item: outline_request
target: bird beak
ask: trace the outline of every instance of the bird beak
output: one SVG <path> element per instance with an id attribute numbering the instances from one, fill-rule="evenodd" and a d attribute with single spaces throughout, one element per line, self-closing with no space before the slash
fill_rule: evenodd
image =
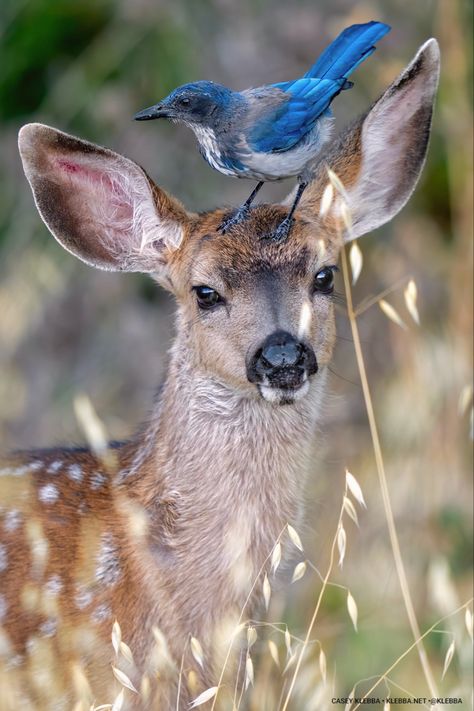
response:
<path id="1" fill-rule="evenodd" d="M 151 107 L 145 109 L 135 114 L 133 118 L 138 121 L 153 120 L 159 118 L 168 118 L 170 115 L 169 110 L 167 110 L 163 103 L 159 103 Z"/>

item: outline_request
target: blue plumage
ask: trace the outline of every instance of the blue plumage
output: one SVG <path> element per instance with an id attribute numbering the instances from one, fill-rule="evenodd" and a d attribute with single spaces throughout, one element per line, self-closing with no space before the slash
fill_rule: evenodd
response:
<path id="1" fill-rule="evenodd" d="M 305 78 L 320 78 L 333 79 L 347 78 L 357 67 L 363 61 L 375 51 L 375 43 L 391 30 L 389 26 L 379 22 L 372 21 L 367 23 L 348 27 L 327 47 L 309 71 L 305 74 Z"/>
<path id="2" fill-rule="evenodd" d="M 391 29 L 387 25 L 377 22 L 370 22 L 364 25 L 354 25 L 346 29 L 326 49 L 317 61 L 302 79 L 270 85 L 285 92 L 288 97 L 286 103 L 269 112 L 268 117 L 262 120 L 250 135 L 251 147 L 258 151 L 286 151 L 296 144 L 314 125 L 315 121 L 326 112 L 331 102 L 340 91 L 353 85 L 346 79 L 356 68 L 363 61 L 375 51 L 374 42 L 382 38 Z"/>
<path id="3" fill-rule="evenodd" d="M 301 188 L 289 216 L 290 221 L 298 200 L 311 173 L 311 168 L 322 148 L 329 138 L 332 119 L 330 104 L 341 91 L 351 87 L 348 77 L 359 65 L 375 51 L 375 43 L 391 30 L 385 23 L 372 21 L 348 27 L 329 45 L 305 75 L 298 79 L 238 92 L 208 81 L 199 81 L 179 87 L 158 104 L 136 114 L 136 120 L 146 120 L 164 117 L 187 124 L 194 132 L 202 155 L 212 167 L 227 175 L 250 178 L 260 181 L 250 198 L 238 211 L 238 218 L 244 216 L 262 183 L 298 175 Z"/>
<path id="4" fill-rule="evenodd" d="M 345 79 L 334 80 L 302 78 L 293 82 L 272 85 L 284 92 L 288 98 L 279 106 L 275 109 L 271 108 L 266 116 L 259 121 L 249 133 L 249 144 L 253 150 L 260 152 L 274 152 L 287 151 L 301 140 L 314 126 L 316 120 L 324 114 L 335 95 L 340 92 L 346 82 Z"/>

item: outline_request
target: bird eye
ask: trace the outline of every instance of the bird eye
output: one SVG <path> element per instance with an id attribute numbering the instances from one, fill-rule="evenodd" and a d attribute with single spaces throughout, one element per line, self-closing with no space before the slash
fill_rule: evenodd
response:
<path id="1" fill-rule="evenodd" d="M 314 282 L 314 291 L 319 292 L 325 294 L 329 294 L 333 292 L 334 286 L 334 273 L 337 267 L 325 267 L 318 272 L 315 277 Z"/>
<path id="2" fill-rule="evenodd" d="M 179 104 L 182 106 L 188 106 L 190 103 L 190 99 L 187 97 L 181 97 L 179 100 Z"/>
<path id="3" fill-rule="evenodd" d="M 219 305 L 224 303 L 224 300 L 217 291 L 207 286 L 204 285 L 200 286 L 194 287 L 199 308 L 203 310 L 209 310 Z"/>

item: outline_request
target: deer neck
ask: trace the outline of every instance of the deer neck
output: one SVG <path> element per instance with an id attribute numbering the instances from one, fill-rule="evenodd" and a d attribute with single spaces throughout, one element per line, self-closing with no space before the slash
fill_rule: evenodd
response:
<path id="1" fill-rule="evenodd" d="M 310 462 L 319 408 L 325 377 L 324 371 L 315 378 L 306 397 L 293 405 L 274 406 L 257 396 L 244 396 L 203 373 L 199 373 L 185 357 L 178 356 L 176 350 L 172 354 L 168 375 L 152 420 L 128 474 L 127 488 L 147 512 L 150 525 L 147 571 L 154 570 L 150 586 L 163 586 L 182 612 L 182 633 L 187 634 L 193 628 L 205 638 L 210 620 L 221 618 L 240 610 L 267 557 L 287 523 L 297 525 L 301 513 L 305 474 Z"/>
<path id="2" fill-rule="evenodd" d="M 307 396 L 291 405 L 273 405 L 256 395 L 243 394 L 200 371 L 185 357 L 186 349 L 175 347 L 164 387 L 145 437 L 146 443 L 142 456 L 148 460 L 137 481 L 145 507 L 156 498 L 156 492 L 166 500 L 176 502 L 181 531 L 199 527 L 201 539 L 208 532 L 218 530 L 231 516 L 254 520 L 271 540 L 286 522 L 297 522 L 300 514 L 305 475 L 311 456 L 321 399 L 326 378 L 324 370 L 314 378 Z"/>

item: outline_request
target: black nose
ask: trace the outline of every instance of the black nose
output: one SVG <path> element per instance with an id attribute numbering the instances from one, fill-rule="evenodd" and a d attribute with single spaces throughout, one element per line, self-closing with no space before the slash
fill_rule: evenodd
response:
<path id="1" fill-rule="evenodd" d="M 308 376 L 317 372 L 317 363 L 313 348 L 295 339 L 289 332 L 279 331 L 270 335 L 256 352 L 248 364 L 247 371 L 247 376 L 250 382 L 267 384 L 281 388 L 295 388 L 300 386 Z"/>

